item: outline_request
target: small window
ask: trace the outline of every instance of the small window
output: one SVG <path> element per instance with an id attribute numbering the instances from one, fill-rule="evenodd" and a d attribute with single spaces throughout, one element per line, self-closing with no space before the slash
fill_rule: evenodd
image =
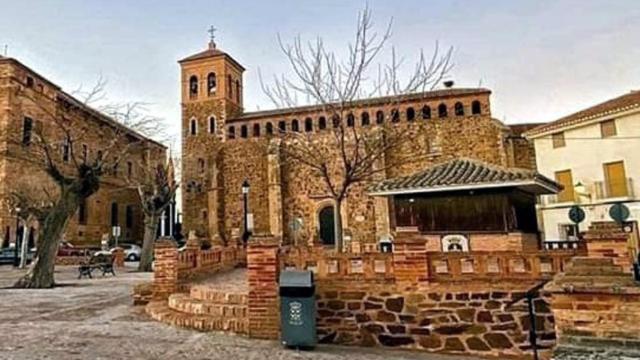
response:
<path id="1" fill-rule="evenodd" d="M 415 111 L 413 107 L 408 107 L 406 111 L 406 117 L 407 121 L 414 121 L 415 119 Z"/>
<path id="2" fill-rule="evenodd" d="M 192 99 L 197 97 L 198 93 L 198 80 L 197 76 L 194 75 L 190 77 L 189 84 L 189 94 Z"/>
<path id="3" fill-rule="evenodd" d="M 130 161 L 128 161 L 127 164 L 127 175 L 128 177 L 132 177 L 133 175 L 133 163 Z"/>
<path id="4" fill-rule="evenodd" d="M 82 225 L 86 225 L 87 221 L 87 209 L 86 198 L 80 202 L 78 209 L 78 223 Z"/>
<path id="5" fill-rule="evenodd" d="M 82 159 L 84 163 L 87 163 L 89 155 L 89 151 L 88 146 L 87 144 L 83 144 L 82 147 Z"/>
<path id="6" fill-rule="evenodd" d="M 558 184 L 562 185 L 563 188 L 557 195 L 558 202 L 573 202 L 575 198 L 574 186 L 572 176 L 571 170 L 565 170 L 561 171 L 555 172 L 555 179 Z"/>
<path id="7" fill-rule="evenodd" d="M 355 125 L 355 118 L 353 114 L 351 113 L 350 112 L 347 116 L 347 126 L 350 127 L 354 127 Z"/>
<path id="8" fill-rule="evenodd" d="M 235 127 L 233 126 L 229 126 L 228 131 L 228 139 L 235 139 Z"/>
<path id="9" fill-rule="evenodd" d="M 443 103 L 438 106 L 438 114 L 439 118 L 444 118 L 448 116 L 448 113 L 446 104 Z"/>
<path id="10" fill-rule="evenodd" d="M 271 122 L 267 122 L 266 127 L 266 134 L 269 135 L 273 135 L 273 126 Z"/>
<path id="11" fill-rule="evenodd" d="M 198 158 L 198 167 L 200 172 L 201 172 L 205 170 L 205 160 L 201 158 Z"/>
<path id="12" fill-rule="evenodd" d="M 425 105 L 422 109 L 422 119 L 426 120 L 431 119 L 431 109 L 429 106 Z"/>
<path id="13" fill-rule="evenodd" d="M 362 126 L 366 126 L 370 125 L 370 118 L 369 113 L 365 111 L 361 115 L 361 124 Z"/>
<path id="14" fill-rule="evenodd" d="M 125 210 L 126 226 L 128 228 L 134 227 L 133 226 L 133 217 L 134 219 L 133 212 L 133 206 L 131 205 L 127 205 Z"/>
<path id="15" fill-rule="evenodd" d="M 26 78 L 26 87 L 31 88 L 34 86 L 34 79 L 32 77 L 28 76 Z"/>
<path id="16" fill-rule="evenodd" d="M 33 121 L 30 117 L 25 117 L 23 123 L 23 129 L 22 144 L 27 146 L 30 145 L 32 137 Z"/>
<path id="17" fill-rule="evenodd" d="M 313 122 L 311 118 L 307 117 L 305 120 L 305 132 L 309 132 L 313 131 Z"/>
<path id="18" fill-rule="evenodd" d="M 318 127 L 321 131 L 322 130 L 326 129 L 327 126 L 326 119 L 324 116 L 322 116 L 319 118 Z"/>
<path id="19" fill-rule="evenodd" d="M 259 123 L 255 123 L 253 126 L 253 136 L 256 137 L 260 137 L 261 130 L 260 125 Z"/>
<path id="20" fill-rule="evenodd" d="M 617 131 L 616 127 L 615 120 L 608 120 L 600 123 L 601 134 L 602 138 L 605 138 L 617 135 Z"/>
<path id="21" fill-rule="evenodd" d="M 391 114 L 391 118 L 393 123 L 396 123 L 400 121 L 400 112 L 396 109 L 392 109 Z"/>
<path id="22" fill-rule="evenodd" d="M 472 102 L 472 114 L 475 115 L 479 115 L 482 113 L 480 101 L 476 100 Z"/>
<path id="23" fill-rule="evenodd" d="M 247 138 L 248 136 L 248 129 L 246 125 L 241 125 L 241 135 L 240 133 L 241 138 Z"/>
<path id="24" fill-rule="evenodd" d="M 377 111 L 376 114 L 376 124 L 383 124 L 384 122 L 384 115 L 383 111 Z"/>
<path id="25" fill-rule="evenodd" d="M 294 119 L 292 122 L 292 123 L 291 127 L 292 131 L 297 132 L 299 132 L 299 124 L 297 119 Z"/>
<path id="26" fill-rule="evenodd" d="M 621 161 L 617 162 L 608 163 L 604 164 L 604 171 L 606 186 L 607 193 L 607 197 L 621 197 L 628 196 L 629 194 L 625 169 L 624 162 Z"/>
<path id="27" fill-rule="evenodd" d="M 286 130 L 286 122 L 284 121 L 279 121 L 278 126 L 279 131 L 281 132 L 285 132 Z"/>
<path id="28" fill-rule="evenodd" d="M 564 134 L 564 132 L 560 132 L 552 135 L 552 143 L 553 148 L 556 148 L 565 147 L 566 145 Z"/>
<path id="29" fill-rule="evenodd" d="M 214 134 L 216 131 L 216 120 L 214 116 L 210 116 L 212 117 L 209 117 L 209 132 L 210 134 Z"/>
<path id="30" fill-rule="evenodd" d="M 212 72 L 213 73 L 209 73 L 207 79 L 207 85 L 208 93 L 210 96 L 216 93 L 216 87 L 217 86 L 216 81 L 216 74 Z"/>
<path id="31" fill-rule="evenodd" d="M 68 162 L 70 159 L 70 155 L 71 149 L 70 140 L 67 138 L 66 137 L 62 144 L 62 158 L 64 162 Z"/>
<path id="32" fill-rule="evenodd" d="M 205 220 L 206 221 L 208 217 L 207 212 L 207 210 L 202 210 L 202 220 Z"/>
<path id="33" fill-rule="evenodd" d="M 460 102 L 456 102 L 454 106 L 455 115 L 458 116 L 464 116 L 464 105 Z"/>
<path id="34" fill-rule="evenodd" d="M 334 128 L 338 128 L 339 127 L 341 123 L 341 119 L 339 115 L 338 116 L 337 114 L 332 117 L 332 123 Z"/>
<path id="35" fill-rule="evenodd" d="M 197 123 L 196 119 L 191 119 L 190 124 L 190 135 L 192 135 L 193 136 L 197 134 Z"/>

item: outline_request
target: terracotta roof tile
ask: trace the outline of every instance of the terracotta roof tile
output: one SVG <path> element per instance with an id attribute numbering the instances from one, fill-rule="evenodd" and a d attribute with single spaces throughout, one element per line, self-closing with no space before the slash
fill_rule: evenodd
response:
<path id="1" fill-rule="evenodd" d="M 636 108 L 640 108 L 640 91 L 636 90 L 621 96 L 609 100 L 546 124 L 540 126 L 526 132 L 525 136 L 533 136 L 555 130 L 558 130 L 564 127 L 578 124 L 600 117 L 614 114 Z"/>
<path id="2" fill-rule="evenodd" d="M 469 185 L 477 186 L 482 185 L 496 185 L 523 182 L 535 182 L 552 189 L 559 189 L 560 185 L 532 170 L 513 168 L 506 168 L 467 158 L 458 158 L 426 169 L 410 176 L 387 179 L 372 185 L 367 189 L 371 193 L 415 191 L 437 188 L 459 187 Z"/>

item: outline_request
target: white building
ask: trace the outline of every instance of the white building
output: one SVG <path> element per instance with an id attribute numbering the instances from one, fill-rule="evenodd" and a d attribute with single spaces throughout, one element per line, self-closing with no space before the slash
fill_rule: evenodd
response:
<path id="1" fill-rule="evenodd" d="M 630 209 L 631 214 L 628 221 L 637 222 L 640 217 L 640 146 L 640 91 L 634 91 L 533 129 L 525 133 L 526 137 L 534 142 L 538 172 L 564 185 L 564 189 L 559 194 L 542 196 L 539 208 L 541 227 L 545 241 L 564 240 L 572 240 L 576 228 L 568 217 L 569 208 L 574 205 L 580 205 L 586 214 L 585 221 L 580 224 L 580 231 L 586 230 L 592 221 L 611 221 L 609 210 L 612 204 L 622 202 Z"/>

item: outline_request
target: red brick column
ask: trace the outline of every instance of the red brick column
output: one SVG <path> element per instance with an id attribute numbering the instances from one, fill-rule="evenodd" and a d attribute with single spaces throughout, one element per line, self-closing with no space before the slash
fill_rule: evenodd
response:
<path id="1" fill-rule="evenodd" d="M 120 268 L 124 267 L 124 252 L 123 248 L 119 247 L 115 247 L 112 253 L 112 255 L 114 258 L 114 266 Z"/>
<path id="2" fill-rule="evenodd" d="M 632 268 L 632 258 L 629 239 L 629 234 L 625 233 L 618 224 L 610 222 L 594 222 L 587 232 L 584 233 L 588 257 L 601 258 L 611 258 L 615 264 L 621 266 L 624 272 L 630 273 Z"/>
<path id="3" fill-rule="evenodd" d="M 249 289 L 248 305 L 249 337 L 264 339 L 278 339 L 280 330 L 279 319 L 279 302 L 278 289 L 279 261 L 278 257 L 279 245 L 277 238 L 270 236 L 257 236 L 250 239 L 247 254 L 247 262 Z"/>
<path id="4" fill-rule="evenodd" d="M 426 282 L 428 279 L 428 267 L 427 254 L 424 240 L 420 239 L 403 239 L 394 243 L 393 258 L 393 265 L 395 277 L 397 282 L 413 283 Z"/>
<path id="5" fill-rule="evenodd" d="M 178 252 L 174 241 L 162 240 L 155 243 L 154 256 L 155 260 L 154 265 L 153 292 L 153 298 L 159 300 L 168 298 L 169 295 L 177 291 L 178 279 Z"/>

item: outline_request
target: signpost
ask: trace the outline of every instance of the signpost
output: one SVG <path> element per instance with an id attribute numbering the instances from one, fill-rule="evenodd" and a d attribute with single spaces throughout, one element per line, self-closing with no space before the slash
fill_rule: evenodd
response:
<path id="1" fill-rule="evenodd" d="M 580 206 L 574 205 L 569 209 L 568 216 L 570 220 L 574 223 L 575 228 L 575 232 L 578 239 L 580 239 L 580 233 L 579 224 L 585 220 L 586 215 L 584 211 Z"/>
<path id="2" fill-rule="evenodd" d="M 115 240 L 115 247 L 119 246 L 118 245 L 118 239 L 121 234 L 121 227 L 119 226 L 113 226 L 112 229 L 112 235 L 114 236 Z"/>

